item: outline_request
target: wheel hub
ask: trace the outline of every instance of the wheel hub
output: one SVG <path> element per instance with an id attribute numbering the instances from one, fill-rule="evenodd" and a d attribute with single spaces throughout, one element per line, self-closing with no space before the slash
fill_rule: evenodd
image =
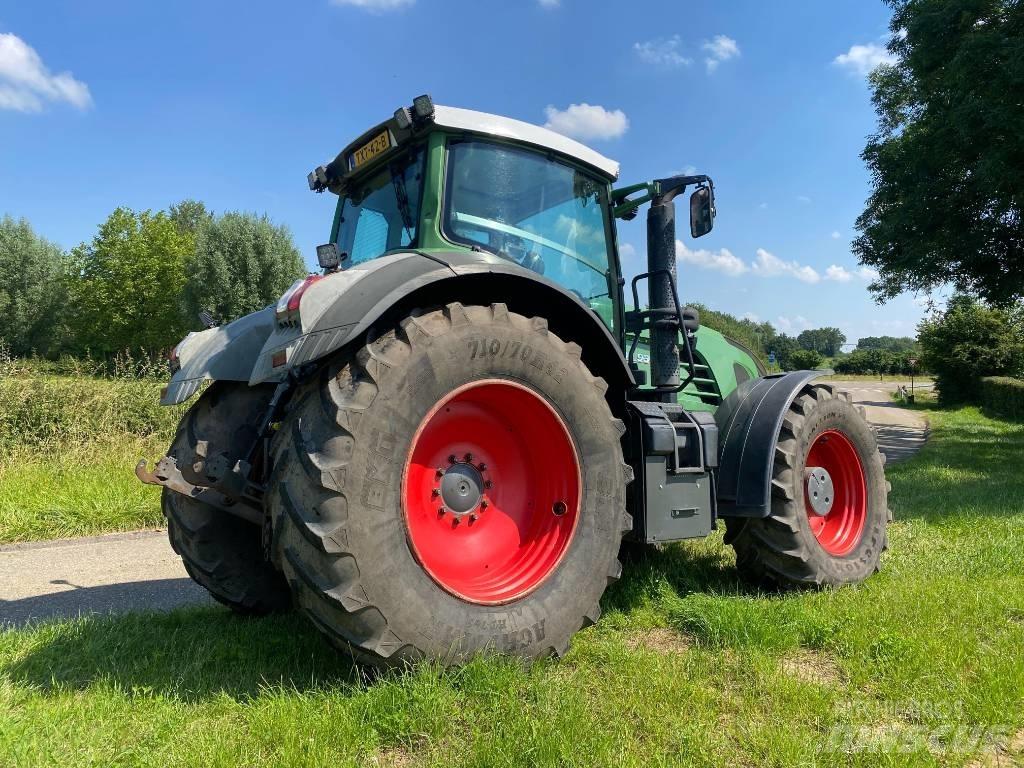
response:
<path id="1" fill-rule="evenodd" d="M 828 471 L 823 467 L 806 467 L 805 472 L 806 496 L 811 511 L 818 516 L 826 516 L 831 512 L 835 496 L 833 481 Z"/>
<path id="2" fill-rule="evenodd" d="M 439 486 L 442 503 L 445 509 L 457 515 L 466 515 L 478 508 L 482 499 L 484 486 L 484 479 L 479 469 L 470 463 L 458 462 L 449 467 L 442 475 Z"/>

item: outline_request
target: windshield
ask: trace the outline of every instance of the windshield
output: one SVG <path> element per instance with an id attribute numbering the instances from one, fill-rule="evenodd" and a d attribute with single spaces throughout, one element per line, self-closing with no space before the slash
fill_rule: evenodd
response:
<path id="1" fill-rule="evenodd" d="M 354 264 L 373 259 L 389 251 L 405 247 L 416 247 L 419 212 L 423 182 L 424 151 L 421 147 L 390 162 L 374 175 L 353 185 L 342 200 L 336 241 L 340 251 L 348 254 L 347 264 Z"/>
<path id="2" fill-rule="evenodd" d="M 490 251 L 541 274 L 577 294 L 581 299 L 600 310 L 610 307 L 609 266 L 604 210 L 606 186 L 594 177 L 543 154 L 481 140 L 464 140 L 450 143 L 444 228 L 448 239 Z M 606 321 L 611 325 L 610 309 Z"/>

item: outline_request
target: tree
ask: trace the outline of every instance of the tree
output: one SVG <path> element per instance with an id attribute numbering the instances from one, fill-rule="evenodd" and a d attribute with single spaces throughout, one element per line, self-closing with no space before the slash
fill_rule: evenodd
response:
<path id="1" fill-rule="evenodd" d="M 25 219 L 16 220 L 5 215 L 0 221 L 0 339 L 16 355 L 27 355 L 34 351 L 44 354 L 57 350 L 61 337 L 60 321 L 61 297 L 60 286 L 64 268 L 64 254 L 59 246 L 36 235 Z"/>
<path id="2" fill-rule="evenodd" d="M 858 350 L 887 350 L 895 352 L 909 352 L 917 350 L 917 339 L 910 337 L 903 337 L 882 336 L 878 337 L 864 337 L 858 340 L 857 347 Z"/>
<path id="3" fill-rule="evenodd" d="M 944 402 L 960 402 L 974 399 L 978 393 L 979 379 L 984 376 L 1020 376 L 1024 370 L 1024 319 L 1020 307 L 1012 311 L 989 306 L 973 297 L 958 295 L 951 299 L 946 310 L 922 321 L 918 327 L 924 366 L 936 375 L 940 400 Z"/>
<path id="4" fill-rule="evenodd" d="M 137 212 L 119 207 L 108 217 L 91 243 L 78 245 L 70 255 L 77 279 L 69 281 L 69 297 L 73 306 L 73 319 L 70 323 L 76 350 L 107 356 L 123 350 L 154 353 L 169 348 L 179 340 L 186 330 L 182 321 L 181 294 L 185 281 L 186 264 L 193 252 L 194 240 L 190 234 L 182 233 L 167 213 Z"/>
<path id="5" fill-rule="evenodd" d="M 194 257 L 188 266 L 184 297 L 187 323 L 194 324 L 196 315 L 204 308 L 220 319 L 230 320 L 263 308 L 276 301 L 295 280 L 307 274 L 307 270 L 286 226 L 275 226 L 267 217 L 244 213 L 229 213 L 207 221 L 198 228 Z"/>
<path id="6" fill-rule="evenodd" d="M 791 354 L 789 362 L 792 370 L 814 370 L 822 364 L 822 358 L 821 354 L 814 350 L 798 349 Z"/>
<path id="7" fill-rule="evenodd" d="M 819 329 L 809 329 L 800 333 L 797 340 L 802 349 L 817 352 L 827 357 L 833 357 L 840 352 L 842 345 L 846 342 L 846 337 L 838 328 L 827 327 Z"/>
<path id="8" fill-rule="evenodd" d="M 887 47 L 897 63 L 877 68 L 870 78 L 878 118 L 878 131 L 870 138 L 862 155 L 871 173 L 873 191 L 856 225 L 860 233 L 852 245 L 862 264 L 877 268 L 880 277 L 870 286 L 878 301 L 885 301 L 906 290 L 929 292 L 945 283 L 1000 305 L 1024 297 L 1024 230 L 1021 207 L 1024 200 L 1024 130 L 1024 4 L 1018 0 L 887 0 L 894 10 L 890 26 L 893 35 Z"/>
<path id="9" fill-rule="evenodd" d="M 190 199 L 186 199 L 169 207 L 169 217 L 181 233 L 195 236 L 201 228 L 213 218 L 211 213 L 207 209 L 204 203 Z"/>

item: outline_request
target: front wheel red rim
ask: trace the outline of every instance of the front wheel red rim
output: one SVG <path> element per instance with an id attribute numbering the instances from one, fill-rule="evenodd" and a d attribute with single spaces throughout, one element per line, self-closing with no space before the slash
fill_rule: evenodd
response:
<path id="1" fill-rule="evenodd" d="M 487 379 L 460 386 L 436 404 L 422 421 L 413 438 L 403 476 L 402 502 L 411 550 L 422 567 L 439 586 L 465 601 L 482 604 L 499 604 L 517 600 L 537 589 L 556 569 L 567 550 L 575 532 L 579 516 L 582 486 L 576 449 L 564 421 L 542 396 L 520 383 L 502 379 Z"/>
<path id="2" fill-rule="evenodd" d="M 845 556 L 855 549 L 862 538 L 867 518 L 866 478 L 862 463 L 854 445 L 847 435 L 837 430 L 826 430 L 816 436 L 807 455 L 804 486 L 805 505 L 811 531 L 822 548 L 832 556 Z M 819 483 L 814 476 L 815 469 L 824 470 L 828 481 Z M 812 495 L 819 492 L 823 487 L 829 490 L 827 497 L 816 498 Z"/>

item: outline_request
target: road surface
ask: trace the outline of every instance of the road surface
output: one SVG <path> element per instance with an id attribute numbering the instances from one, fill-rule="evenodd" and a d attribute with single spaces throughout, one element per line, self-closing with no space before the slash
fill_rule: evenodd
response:
<path id="1" fill-rule="evenodd" d="M 44 619 L 94 613 L 104 614 L 140 610 L 167 610 L 186 605 L 213 604 L 212 599 L 186 575 L 179 559 L 170 548 L 165 531 L 146 531 L 78 539 L 0 546 L 0 626 L 18 626 Z M 837 387 L 851 391 L 855 401 L 865 407 L 867 418 L 874 425 L 881 449 L 890 463 L 904 459 L 915 452 L 926 440 L 926 424 L 920 414 L 896 407 L 890 398 L 897 384 L 835 381 Z"/>

